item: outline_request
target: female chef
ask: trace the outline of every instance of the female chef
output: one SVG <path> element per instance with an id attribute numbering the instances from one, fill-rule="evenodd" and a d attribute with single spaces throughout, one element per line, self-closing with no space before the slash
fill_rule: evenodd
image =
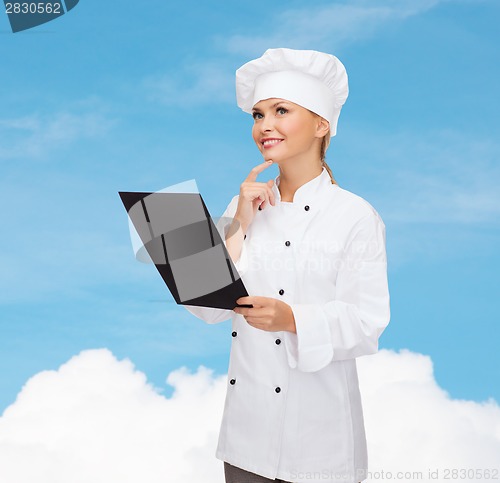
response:
<path id="1" fill-rule="evenodd" d="M 238 306 L 231 310 L 186 306 L 189 311 L 209 324 L 232 318 L 232 338 L 227 391 L 216 455 L 224 464 L 226 483 L 247 483 L 274 481 L 356 483 L 366 478 L 367 448 L 356 364 L 357 357 L 377 352 L 379 337 L 389 322 L 390 314 L 384 223 L 375 209 L 365 199 L 337 185 L 324 159 L 331 135 L 335 136 L 340 110 L 348 96 L 348 79 L 344 65 L 334 56 L 313 50 L 268 49 L 261 57 L 245 64 L 236 73 L 237 102 L 240 108 L 254 117 L 252 136 L 265 161 L 252 169 L 229 204 L 218 225 L 227 249 L 249 294 L 237 300 Z M 279 167 L 279 175 L 273 180 L 258 183 L 257 176 L 273 163 Z"/>

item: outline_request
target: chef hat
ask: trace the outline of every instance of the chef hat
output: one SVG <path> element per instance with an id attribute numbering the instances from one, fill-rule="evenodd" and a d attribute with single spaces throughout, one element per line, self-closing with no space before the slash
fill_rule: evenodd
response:
<path id="1" fill-rule="evenodd" d="M 348 96 L 348 77 L 344 66 L 336 56 L 312 50 L 295 50 L 286 48 L 268 49 L 260 58 L 247 62 L 236 71 L 236 88 L 237 104 L 243 111 L 251 113 L 255 104 L 261 100 L 272 98 L 282 98 L 308 109 L 329 121 L 331 137 L 335 136 L 340 111 Z"/>

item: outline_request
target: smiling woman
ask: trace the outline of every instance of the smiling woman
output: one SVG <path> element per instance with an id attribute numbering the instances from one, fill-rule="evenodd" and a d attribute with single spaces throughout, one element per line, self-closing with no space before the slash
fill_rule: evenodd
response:
<path id="1" fill-rule="evenodd" d="M 384 224 L 378 213 L 366 200 L 338 186 L 324 160 L 330 137 L 335 136 L 341 108 L 348 95 L 347 75 L 344 66 L 336 57 L 321 52 L 271 48 L 260 58 L 243 65 L 236 73 L 237 105 L 253 116 L 252 137 L 265 161 L 252 168 L 222 216 L 233 221 L 223 237 L 228 251 L 250 296 L 239 298 L 233 311 L 185 306 L 195 315 L 209 323 L 232 319 L 232 341 L 226 400 L 216 455 L 224 464 L 226 483 L 291 482 L 356 483 L 367 478 L 367 449 L 355 358 L 377 352 L 379 337 L 389 322 L 390 316 Z M 273 163 L 279 167 L 279 176 L 266 182 L 257 182 L 257 176 Z"/>
<path id="2" fill-rule="evenodd" d="M 325 136 L 329 138 L 330 126 L 327 120 L 307 109 L 297 104 L 281 99 L 266 99 L 258 102 L 252 109 L 254 124 L 252 132 L 254 141 L 266 160 L 270 160 L 279 164 L 284 159 L 288 159 L 287 164 L 291 164 L 297 157 L 308 156 L 308 152 L 318 153 L 316 157 L 321 160 L 322 164 L 326 166 L 325 159 L 326 145 Z M 272 132 L 276 133 L 271 137 Z M 332 183 L 336 182 L 332 178 Z"/>

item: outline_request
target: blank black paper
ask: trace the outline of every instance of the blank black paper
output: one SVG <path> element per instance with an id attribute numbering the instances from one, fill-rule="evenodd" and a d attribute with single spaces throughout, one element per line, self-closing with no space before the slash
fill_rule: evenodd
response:
<path id="1" fill-rule="evenodd" d="M 248 294 L 202 198 L 199 193 L 119 192 L 123 204 L 148 253 L 175 300 L 177 304 L 227 309 L 231 310 L 238 305 L 235 300 Z M 252 305 L 240 305 L 245 308 Z"/>

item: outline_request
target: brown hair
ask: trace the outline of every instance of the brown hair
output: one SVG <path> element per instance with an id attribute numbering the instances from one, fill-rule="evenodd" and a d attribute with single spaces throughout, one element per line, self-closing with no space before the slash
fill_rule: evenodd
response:
<path id="1" fill-rule="evenodd" d="M 331 169 L 326 162 L 325 157 L 326 159 L 326 152 L 329 146 L 331 138 L 330 131 L 322 138 L 320 149 L 320 157 L 322 164 L 325 168 L 330 176 L 332 184 L 338 184 L 335 179 L 332 173 Z"/>

